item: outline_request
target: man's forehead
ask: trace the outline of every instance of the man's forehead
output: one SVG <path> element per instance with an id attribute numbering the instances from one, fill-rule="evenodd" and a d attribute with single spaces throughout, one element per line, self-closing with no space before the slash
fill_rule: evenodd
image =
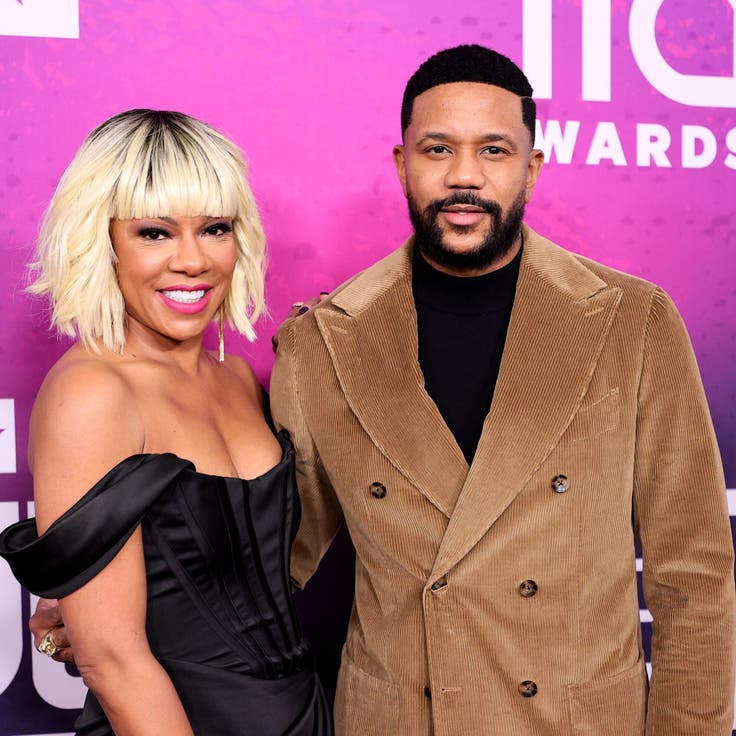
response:
<path id="1" fill-rule="evenodd" d="M 479 82 L 467 82 L 463 81 L 440 84 L 429 88 L 417 96 L 414 100 L 414 106 L 430 101 L 435 102 L 462 97 L 470 97 L 491 102 L 506 102 L 510 104 L 521 104 L 521 97 L 515 93 L 496 85 Z"/>
<path id="2" fill-rule="evenodd" d="M 476 82 L 455 82 L 430 87 L 415 98 L 410 128 L 422 128 L 432 124 L 432 120 L 440 119 L 453 122 L 487 121 L 510 126 L 523 125 L 522 105 L 520 96 L 503 88 L 493 85 Z"/>

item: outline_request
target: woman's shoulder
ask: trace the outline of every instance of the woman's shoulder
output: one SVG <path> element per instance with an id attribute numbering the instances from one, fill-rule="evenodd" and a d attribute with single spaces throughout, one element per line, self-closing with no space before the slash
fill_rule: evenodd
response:
<path id="1" fill-rule="evenodd" d="M 124 372 L 120 371 L 113 362 L 100 355 L 88 351 L 78 344 L 68 350 L 51 368 L 45 378 L 37 396 L 36 407 L 43 409 L 50 403 L 57 410 L 73 412 L 78 409 L 92 410 L 129 401 L 132 393 L 131 387 L 125 377 Z"/>
<path id="2" fill-rule="evenodd" d="M 145 434 L 136 401 L 122 374 L 104 354 L 95 355 L 75 345 L 51 369 L 38 395 L 31 414 L 28 457 L 33 476 L 38 530 L 43 531 L 76 502 L 113 467 L 126 458 L 142 451 Z"/>
<path id="3" fill-rule="evenodd" d="M 247 361 L 238 355 L 226 354 L 224 367 L 226 367 L 237 381 L 241 384 L 241 387 L 260 400 L 262 391 L 262 387 L 253 369 Z"/>
<path id="4" fill-rule="evenodd" d="M 100 443 L 110 442 L 117 443 L 134 451 L 139 451 L 142 445 L 143 431 L 132 389 L 125 377 L 125 373 L 117 368 L 116 364 L 104 356 L 89 352 L 80 345 L 75 345 L 61 357 L 48 373 L 38 393 L 31 415 L 31 433 L 29 451 L 32 459 L 34 447 L 38 441 L 58 441 L 61 434 L 71 439 L 98 438 Z"/>

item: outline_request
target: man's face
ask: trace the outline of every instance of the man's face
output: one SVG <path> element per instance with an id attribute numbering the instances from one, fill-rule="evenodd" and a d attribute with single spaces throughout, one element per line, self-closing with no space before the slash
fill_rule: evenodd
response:
<path id="1" fill-rule="evenodd" d="M 511 261 L 519 249 L 519 231 L 525 204 L 531 196 L 543 159 L 542 151 L 531 150 L 530 133 L 523 123 L 521 101 L 518 95 L 492 85 L 462 82 L 435 86 L 414 99 L 411 122 L 405 133 L 404 145 L 394 148 L 394 157 L 401 184 L 409 203 L 410 214 L 422 252 L 429 261 L 442 270 L 461 275 L 485 273 L 500 267 Z"/>

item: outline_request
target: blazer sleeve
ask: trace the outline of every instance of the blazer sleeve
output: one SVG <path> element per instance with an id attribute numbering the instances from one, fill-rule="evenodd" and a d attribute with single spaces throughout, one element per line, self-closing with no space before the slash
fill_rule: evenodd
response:
<path id="1" fill-rule="evenodd" d="M 296 320 L 305 318 L 288 319 L 280 330 L 276 359 L 271 378 L 271 408 L 275 425 L 289 432 L 296 451 L 296 474 L 302 510 L 301 523 L 291 552 L 291 567 L 292 583 L 297 589 L 302 589 L 317 567 L 322 557 L 333 540 L 343 520 L 342 510 L 320 458 L 311 432 L 302 410 L 300 384 L 299 352 L 296 343 Z"/>
<path id="2" fill-rule="evenodd" d="M 639 389 L 634 484 L 634 521 L 642 545 L 644 598 L 653 617 L 652 668 L 646 727 L 646 736 L 731 736 L 733 720 L 734 674 L 734 554 L 722 466 L 714 432 L 695 357 L 683 322 L 669 297 L 658 288 L 653 295 L 648 319 Z"/>

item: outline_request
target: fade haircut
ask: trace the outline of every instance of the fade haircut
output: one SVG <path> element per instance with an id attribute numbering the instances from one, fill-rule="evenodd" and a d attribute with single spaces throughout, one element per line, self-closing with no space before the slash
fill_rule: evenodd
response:
<path id="1" fill-rule="evenodd" d="M 533 146 L 535 134 L 536 105 L 532 98 L 533 90 L 523 71 L 509 58 L 493 50 L 479 45 L 462 45 L 440 51 L 423 62 L 407 83 L 402 100 L 401 113 L 401 128 L 403 137 L 411 121 L 414 99 L 427 90 L 439 85 L 460 82 L 475 82 L 497 86 L 518 95 L 521 99 L 523 121 L 530 133 Z"/>
<path id="2" fill-rule="evenodd" d="M 237 257 L 231 284 L 223 303 L 224 315 L 230 326 L 251 340 L 255 339 L 253 324 L 263 309 L 265 238 L 256 204 L 246 179 L 246 166 L 238 147 L 207 124 L 179 112 L 140 109 L 123 112 L 105 121 L 89 135 L 62 176 L 41 224 L 36 261 L 30 267 L 38 272 L 29 292 L 48 295 L 52 306 L 51 324 L 62 334 L 79 338 L 88 349 L 98 352 L 97 340 L 111 351 L 122 352 L 125 345 L 125 306 L 115 273 L 117 260 L 109 234 L 111 220 L 182 216 L 232 217 Z"/>

